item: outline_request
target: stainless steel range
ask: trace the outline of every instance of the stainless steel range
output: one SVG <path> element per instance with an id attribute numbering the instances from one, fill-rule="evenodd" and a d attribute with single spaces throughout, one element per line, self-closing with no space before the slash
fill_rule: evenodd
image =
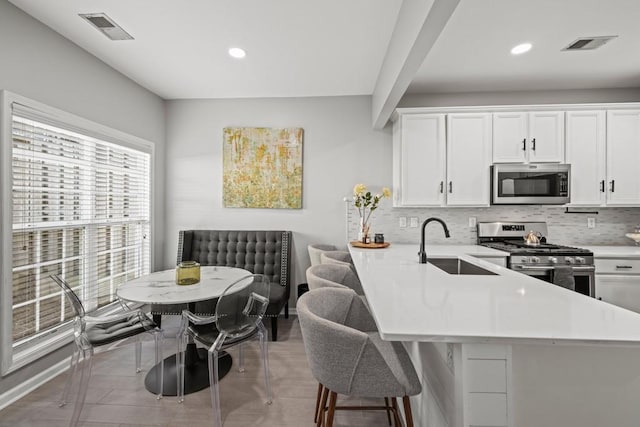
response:
<path id="1" fill-rule="evenodd" d="M 584 249 L 553 244 L 546 242 L 547 228 L 546 222 L 482 222 L 477 224 L 478 244 L 510 253 L 506 263 L 509 268 L 551 283 L 568 288 L 588 296 L 595 297 L 595 270 L 593 252 Z"/>

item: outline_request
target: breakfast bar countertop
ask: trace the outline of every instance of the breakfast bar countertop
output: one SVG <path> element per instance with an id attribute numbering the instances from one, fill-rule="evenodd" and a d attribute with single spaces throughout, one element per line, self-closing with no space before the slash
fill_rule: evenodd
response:
<path id="1" fill-rule="evenodd" d="M 640 246 L 614 246 L 592 245 L 585 245 L 577 244 L 572 246 L 577 246 L 582 248 L 587 249 L 593 252 L 596 258 L 640 258 Z"/>
<path id="2" fill-rule="evenodd" d="M 366 297 L 383 339 L 406 341 L 433 341 L 467 343 L 527 343 L 640 345 L 640 314 L 638 314 L 482 260 L 471 255 L 491 257 L 490 253 L 471 245 L 426 245 L 427 257 L 456 257 L 489 271 L 496 275 L 463 275 L 449 274 L 431 264 L 419 264 L 417 258 L 418 244 L 392 244 L 389 248 L 372 250 L 349 247 L 355 267 L 360 278 Z"/>

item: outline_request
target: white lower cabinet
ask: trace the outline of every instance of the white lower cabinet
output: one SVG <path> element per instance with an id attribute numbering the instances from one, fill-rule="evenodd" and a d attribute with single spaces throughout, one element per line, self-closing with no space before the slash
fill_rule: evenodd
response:
<path id="1" fill-rule="evenodd" d="M 465 420 L 465 425 L 472 426 L 508 426 L 507 415 L 507 397 L 506 393 L 469 393 L 467 407 L 469 413 Z"/>
<path id="2" fill-rule="evenodd" d="M 596 298 L 601 300 L 632 311 L 640 313 L 640 259 L 634 258 L 606 259 L 600 259 L 596 258 L 595 262 L 596 266 Z"/>
<path id="3" fill-rule="evenodd" d="M 431 427 L 480 427 L 513 427 L 511 386 L 512 350 L 511 345 L 491 344 L 463 344 L 418 342 L 404 342 L 423 386 L 422 393 L 412 399 L 413 412 L 416 417 L 416 425 Z"/>
<path id="4" fill-rule="evenodd" d="M 511 347 L 507 345 L 461 344 L 461 367 L 457 373 L 461 371 L 462 381 L 463 427 L 482 426 L 506 427 L 512 425 L 509 421 L 509 403 L 511 355 Z"/>
<path id="5" fill-rule="evenodd" d="M 596 279 L 596 297 L 601 300 L 635 312 L 640 313 L 640 276 L 616 276 L 598 275 Z"/>

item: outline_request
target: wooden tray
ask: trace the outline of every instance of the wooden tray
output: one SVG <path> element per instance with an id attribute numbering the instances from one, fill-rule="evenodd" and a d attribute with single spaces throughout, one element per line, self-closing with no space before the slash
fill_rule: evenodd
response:
<path id="1" fill-rule="evenodd" d="M 350 243 L 352 247 L 365 248 L 376 249 L 385 248 L 389 246 L 390 244 L 389 242 L 379 243 L 370 243 L 366 244 L 358 241 L 351 241 Z"/>

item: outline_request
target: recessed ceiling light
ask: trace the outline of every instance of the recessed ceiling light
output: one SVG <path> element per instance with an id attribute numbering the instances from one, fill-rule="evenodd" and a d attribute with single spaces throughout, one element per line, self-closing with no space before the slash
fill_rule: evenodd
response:
<path id="1" fill-rule="evenodd" d="M 518 55 L 527 52 L 532 48 L 532 44 L 530 43 L 523 43 L 516 46 L 511 49 L 511 54 L 516 55 Z"/>
<path id="2" fill-rule="evenodd" d="M 235 47 L 233 47 L 228 50 L 229 55 L 234 58 L 239 58 L 237 59 L 243 58 L 246 56 L 246 52 L 243 49 Z"/>

